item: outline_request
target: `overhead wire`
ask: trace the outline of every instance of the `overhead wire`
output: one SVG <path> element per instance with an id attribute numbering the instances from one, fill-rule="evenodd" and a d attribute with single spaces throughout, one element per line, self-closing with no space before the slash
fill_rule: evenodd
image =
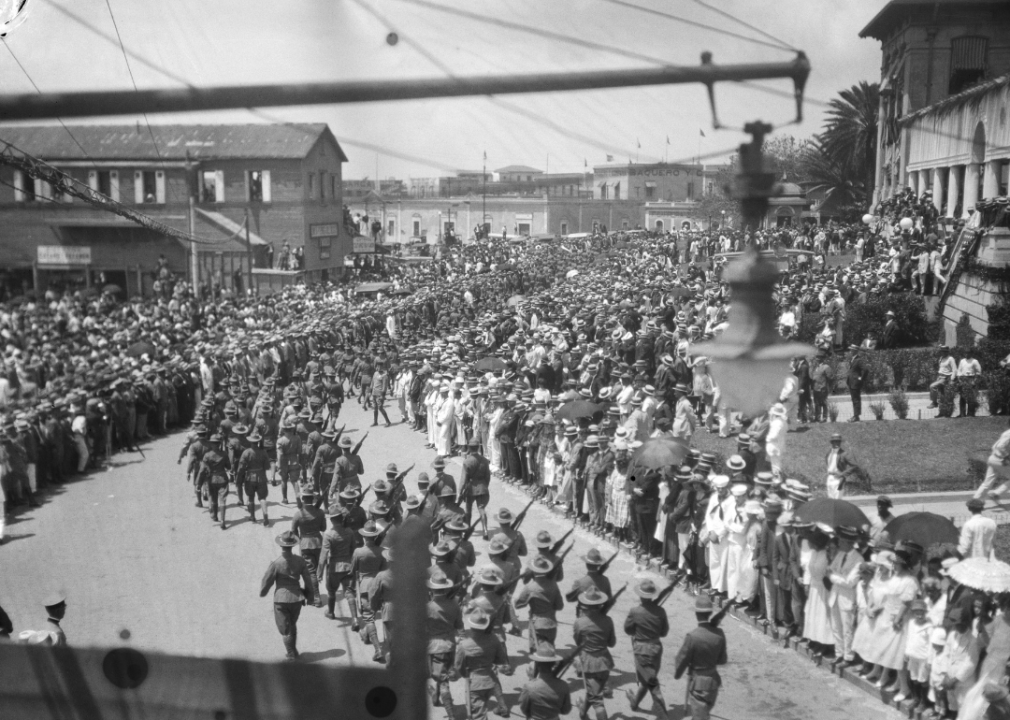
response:
<path id="1" fill-rule="evenodd" d="M 799 53 L 799 49 L 786 42 L 726 11 L 708 4 L 701 0 L 693 0 L 696 4 L 735 22 L 779 44 L 783 49 Z"/>

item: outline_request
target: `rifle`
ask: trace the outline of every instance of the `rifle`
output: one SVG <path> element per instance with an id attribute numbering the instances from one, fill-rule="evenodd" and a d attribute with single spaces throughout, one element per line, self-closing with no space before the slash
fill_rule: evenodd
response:
<path id="1" fill-rule="evenodd" d="M 399 498 L 399 493 L 403 488 L 403 482 L 406 476 L 415 466 L 415 464 L 413 464 L 405 470 L 395 476 L 391 483 L 390 497 L 391 501 L 397 501 Z M 406 494 L 404 489 L 404 494 Z"/>
<path id="2" fill-rule="evenodd" d="M 473 534 L 475 530 L 481 521 L 479 517 L 474 522 L 462 536 L 461 540 L 464 542 L 469 541 Z"/>
<path id="3" fill-rule="evenodd" d="M 604 574 L 607 570 L 611 564 L 617 557 L 620 553 L 620 550 L 617 550 L 611 557 L 606 560 L 604 564 L 601 565 L 598 571 L 600 574 Z"/>
<path id="4" fill-rule="evenodd" d="M 508 584 L 497 590 L 500 594 L 506 597 L 512 592 L 518 583 L 522 578 L 524 574 L 520 574 Z"/>
<path id="5" fill-rule="evenodd" d="M 557 554 L 561 549 L 565 541 L 573 532 L 575 528 L 573 524 L 573 527 L 567 532 L 557 541 L 554 543 L 550 549 L 550 554 Z"/>
<path id="6" fill-rule="evenodd" d="M 336 432 L 336 435 L 333 441 L 335 445 L 342 435 L 346 427 L 346 422 L 340 429 L 340 430 Z"/>
<path id="7" fill-rule="evenodd" d="M 559 570 L 563 567 L 563 563 L 566 556 L 570 553 L 574 546 L 574 541 L 558 558 L 557 562 L 552 570 L 552 575 L 556 575 Z"/>
<path id="8" fill-rule="evenodd" d="M 372 490 L 372 484 L 369 484 L 358 498 L 357 501 L 357 506 L 360 507 L 364 499 L 368 492 Z"/>
<path id="9" fill-rule="evenodd" d="M 657 596 L 656 601 L 657 605 L 662 605 L 682 579 L 685 576 L 678 574 L 672 582 Z"/>
<path id="10" fill-rule="evenodd" d="M 529 509 L 534 503 L 536 499 L 531 499 L 529 503 L 524 508 L 516 517 L 512 525 L 513 530 L 517 530 L 524 520 L 527 514 Z"/>
<path id="11" fill-rule="evenodd" d="M 601 606 L 601 612 L 606 613 L 610 611 L 616 603 L 617 600 L 623 592 L 627 589 L 628 585 L 626 582 L 611 598 L 609 598 L 605 604 Z"/>
<path id="12" fill-rule="evenodd" d="M 365 434 L 358 443 L 351 451 L 351 455 L 356 455 L 362 446 L 365 440 L 368 436 L 369 432 L 366 432 Z"/>
<path id="13" fill-rule="evenodd" d="M 718 611 L 710 616 L 709 622 L 713 627 L 717 627 L 728 612 L 731 609 L 732 605 L 729 601 L 725 601 L 719 611 Z"/>
<path id="14" fill-rule="evenodd" d="M 579 656 L 583 648 L 582 644 L 577 644 L 570 656 L 554 663 L 552 669 L 555 677 L 560 678 L 573 663 L 575 659 Z"/>

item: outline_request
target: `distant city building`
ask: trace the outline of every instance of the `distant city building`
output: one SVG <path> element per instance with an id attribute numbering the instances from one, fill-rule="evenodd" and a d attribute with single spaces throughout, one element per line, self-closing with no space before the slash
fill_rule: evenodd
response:
<path id="1" fill-rule="evenodd" d="M 532 183 L 535 179 L 544 174 L 544 171 L 524 165 L 510 165 L 494 171 L 496 181 L 504 183 L 521 182 Z"/>
<path id="2" fill-rule="evenodd" d="M 627 163 L 598 165 L 593 167 L 593 198 L 604 200 L 630 200 L 642 202 L 682 202 L 696 199 L 701 194 L 704 180 L 704 166 L 660 163 L 650 164 Z"/>
<path id="3" fill-rule="evenodd" d="M 343 183 L 343 195 L 345 202 L 349 199 L 363 198 L 371 192 L 387 198 L 397 198 L 407 194 L 406 183 L 402 180 L 391 178 L 380 180 L 378 189 L 374 180 L 369 178 L 363 179 L 345 179 Z"/>
<path id="4" fill-rule="evenodd" d="M 189 196 L 195 196 L 195 234 L 211 244 L 198 247 L 201 282 L 216 280 L 226 287 L 246 274 L 250 254 L 256 266 L 265 267 L 273 249 L 274 265 L 287 244 L 292 254 L 301 247 L 307 276 L 318 281 L 341 267 L 352 240 L 343 229 L 342 165 L 348 159 L 326 124 L 154 125 L 150 129 L 130 124 L 118 126 L 85 125 L 75 126 L 6 126 L 2 138 L 27 154 L 42 160 L 117 201 L 128 204 L 164 224 L 189 232 Z M 8 286 L 46 287 L 51 281 L 67 285 L 105 283 L 120 285 L 128 295 L 149 294 L 160 255 L 164 255 L 173 273 L 189 275 L 189 243 L 159 234 L 68 195 L 59 195 L 48 185 L 8 166 L 0 166 L 0 269 Z M 247 216 L 251 253 L 247 251 L 244 223 Z"/>

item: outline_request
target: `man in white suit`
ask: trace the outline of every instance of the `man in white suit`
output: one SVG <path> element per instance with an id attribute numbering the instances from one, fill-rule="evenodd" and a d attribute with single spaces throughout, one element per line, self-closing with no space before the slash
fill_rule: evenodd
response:
<path id="1" fill-rule="evenodd" d="M 728 521 L 735 501 L 729 494 L 729 477 L 725 475 L 715 475 L 711 482 L 716 491 L 710 496 L 700 536 L 706 542 L 711 589 L 711 593 L 726 594 L 728 590 L 727 565 L 727 551 Z"/>
<path id="2" fill-rule="evenodd" d="M 836 530 L 838 547 L 836 553 L 829 566 L 826 578 L 830 584 L 828 601 L 836 658 L 833 664 L 847 666 L 855 663 L 852 646 L 856 622 L 856 588 L 858 581 L 858 571 L 861 561 L 860 555 L 854 548 L 854 543 L 857 538 L 857 529 L 840 525 Z"/>

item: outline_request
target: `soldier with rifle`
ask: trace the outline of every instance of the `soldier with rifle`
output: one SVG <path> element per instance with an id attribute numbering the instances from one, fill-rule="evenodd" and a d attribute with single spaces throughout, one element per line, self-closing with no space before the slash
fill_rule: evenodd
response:
<path id="1" fill-rule="evenodd" d="M 268 487 L 267 474 L 270 464 L 270 460 L 263 446 L 263 437 L 254 431 L 247 438 L 248 447 L 241 454 L 236 471 L 236 483 L 244 488 L 248 501 L 248 510 L 251 521 L 256 524 L 255 501 L 258 497 L 264 527 L 269 527 L 269 521 L 267 513 L 267 505 Z"/>
<path id="2" fill-rule="evenodd" d="M 357 532 L 364 538 L 364 545 L 356 549 L 352 556 L 352 573 L 354 577 L 361 622 L 360 637 L 366 645 L 372 645 L 375 650 L 373 661 L 384 662 L 381 645 L 379 643 L 374 614 L 371 608 L 370 595 L 375 577 L 386 565 L 378 539 L 382 532 L 374 521 L 370 520 Z"/>
<path id="3" fill-rule="evenodd" d="M 561 715 L 566 715 L 572 711 L 571 695 L 566 682 L 560 679 L 558 670 L 567 669 L 568 665 L 565 660 L 556 654 L 553 648 L 546 648 L 530 655 L 530 659 L 534 662 L 534 676 L 522 689 L 519 700 L 520 709 L 526 720 L 556 720 Z"/>
<path id="4" fill-rule="evenodd" d="M 438 572 L 444 574 L 452 583 L 454 590 L 449 596 L 455 598 L 459 595 L 461 590 L 465 592 L 467 584 L 466 577 L 454 560 L 455 545 L 444 539 L 428 547 L 429 552 L 435 563 L 427 569 L 429 577 Z"/>
<path id="5" fill-rule="evenodd" d="M 352 630 L 357 631 L 359 627 L 356 603 L 349 593 L 353 589 L 352 558 L 358 539 L 357 533 L 347 525 L 348 514 L 345 508 L 338 506 L 330 510 L 326 517 L 330 520 L 330 527 L 323 535 L 318 570 L 318 585 L 325 588 L 327 593 L 327 610 L 324 616 L 328 619 L 335 619 L 336 593 L 341 590 L 348 605 L 352 623 Z"/>
<path id="6" fill-rule="evenodd" d="M 525 537 L 518 529 L 535 500 L 531 501 L 518 515 L 514 516 L 507 508 L 500 508 L 496 518 L 499 524 L 498 532 L 509 537 L 511 557 L 525 557 L 528 553 Z"/>
<path id="7" fill-rule="evenodd" d="M 291 520 L 291 530 L 299 540 L 299 549 L 301 556 L 308 565 L 313 584 L 313 595 L 317 607 L 321 607 L 317 575 L 322 545 L 322 535 L 326 528 L 326 520 L 324 512 L 320 509 L 315 501 L 315 492 L 310 488 L 306 487 L 301 491 L 302 501 L 302 506 L 296 510 Z"/>
<path id="8" fill-rule="evenodd" d="M 486 720 L 490 700 L 500 686 L 495 667 L 509 666 L 509 662 L 503 644 L 495 634 L 488 632 L 492 620 L 487 612 L 478 607 L 467 616 L 466 624 L 468 629 L 466 634 L 457 645 L 454 666 L 455 673 L 465 680 L 466 686 L 467 715 L 470 720 Z M 500 697 L 497 702 L 497 707 L 494 711 L 499 717 L 508 717 L 510 713 L 504 702 L 504 698 Z"/>
<path id="9" fill-rule="evenodd" d="M 386 565 L 375 577 L 372 583 L 369 599 L 370 606 L 376 620 L 382 619 L 383 625 L 383 635 L 382 644 L 373 658 L 376 662 L 387 663 L 391 660 L 392 628 L 391 620 L 393 616 L 392 597 L 392 587 L 395 582 L 393 568 L 393 547 L 384 545 L 382 552 Z"/>
<path id="10" fill-rule="evenodd" d="M 716 701 L 722 683 L 717 667 L 727 663 L 726 637 L 718 624 L 730 606 L 727 602 L 717 615 L 712 614 L 713 606 L 711 598 L 702 594 L 696 599 L 695 610 L 698 626 L 687 634 L 676 658 L 675 679 L 680 679 L 686 671 L 689 677 L 686 692 L 686 703 L 694 720 L 707 720 Z"/>
<path id="11" fill-rule="evenodd" d="M 457 501 L 461 506 L 465 505 L 466 521 L 470 522 L 474 504 L 476 504 L 483 529 L 483 538 L 486 542 L 489 538 L 486 508 L 489 501 L 489 486 L 491 478 L 489 461 L 480 454 L 480 440 L 478 436 L 474 435 L 467 444 L 468 453 L 462 462 L 461 486 Z"/>
<path id="12" fill-rule="evenodd" d="M 418 490 L 423 499 L 422 505 L 419 514 L 430 521 L 433 521 L 437 516 L 439 506 L 439 502 L 436 495 L 430 491 L 429 478 L 426 472 L 420 472 L 417 480 Z"/>
<path id="13" fill-rule="evenodd" d="M 329 498 L 329 492 L 337 460 L 341 455 L 336 443 L 337 436 L 335 430 L 324 430 L 321 434 L 323 443 L 315 450 L 310 469 L 308 486 L 313 489 L 320 503 Z"/>
<path id="14" fill-rule="evenodd" d="M 465 574 L 469 572 L 469 568 L 474 567 L 476 560 L 476 553 L 470 539 L 478 523 L 468 526 L 460 517 L 447 522 L 443 527 L 443 537 L 455 546 L 455 562 Z"/>
<path id="15" fill-rule="evenodd" d="M 610 581 L 605 574 L 613 560 L 619 555 L 620 551 L 616 551 L 611 557 L 605 560 L 597 548 L 591 548 L 583 558 L 588 572 L 573 583 L 572 589 L 564 597 L 569 602 L 576 602 L 580 595 L 592 588 L 599 590 L 609 598 L 612 594 Z"/>
<path id="16" fill-rule="evenodd" d="M 220 512 L 220 526 L 222 530 L 226 529 L 226 500 L 228 492 L 229 473 L 231 466 L 227 453 L 223 446 L 224 440 L 220 434 L 215 433 L 209 439 L 209 447 L 202 456 L 200 468 L 197 474 L 197 490 L 207 484 L 208 490 L 210 511 L 213 522 L 218 522 Z"/>
<path id="17" fill-rule="evenodd" d="M 364 465 L 359 454 L 360 450 L 369 434 L 367 431 L 355 445 L 348 437 L 345 445 L 342 441 L 340 446 L 353 464 L 359 475 L 363 475 L 365 471 Z"/>
<path id="18" fill-rule="evenodd" d="M 545 557 L 554 565 L 555 569 L 553 578 L 556 582 L 560 582 L 564 580 L 563 563 L 559 561 L 558 554 L 561 550 L 565 541 L 574 531 L 574 526 L 568 532 L 555 542 L 548 531 L 540 531 L 537 535 L 535 541 L 538 552 L 537 557 Z"/>
<path id="19" fill-rule="evenodd" d="M 243 424 L 234 424 L 231 429 L 231 436 L 225 439 L 226 447 L 229 463 L 229 482 L 235 484 L 239 507 L 245 505 L 244 494 L 244 488 L 237 481 L 236 473 L 238 461 L 246 446 L 245 439 L 249 433 L 249 428 Z"/>
<path id="20" fill-rule="evenodd" d="M 439 570 L 435 570 L 427 579 L 427 586 L 432 594 L 427 604 L 427 619 L 426 626 L 428 641 L 429 675 L 434 684 L 432 695 L 432 702 L 435 707 L 444 707 L 449 720 L 455 720 L 453 709 L 454 705 L 449 683 L 453 674 L 456 651 L 456 636 L 463 631 L 463 623 L 462 612 L 459 606 L 451 597 L 454 589 L 452 580 Z"/>
<path id="21" fill-rule="evenodd" d="M 529 653 L 544 651 L 553 653 L 557 634 L 557 614 L 564 606 L 564 600 L 553 577 L 554 565 L 545 557 L 537 556 L 529 566 L 535 576 L 520 592 L 515 601 L 516 610 L 529 606 L 530 610 L 529 633 Z"/>
<path id="22" fill-rule="evenodd" d="M 337 501 L 339 506 L 345 509 L 347 516 L 344 523 L 351 529 L 356 532 L 362 528 L 367 520 L 367 515 L 365 511 L 360 505 L 364 496 L 358 489 L 351 487 L 341 492 L 338 496 Z"/>
<path id="23" fill-rule="evenodd" d="M 640 600 L 640 604 L 631 609 L 625 621 L 624 628 L 626 633 L 631 636 L 638 684 L 636 691 L 626 690 L 632 712 L 637 712 L 640 703 L 649 692 L 652 696 L 654 710 L 662 720 L 666 720 L 667 716 L 666 704 L 659 685 L 658 672 L 661 666 L 663 649 L 662 640 L 669 632 L 669 622 L 665 611 L 659 604 L 660 591 L 652 580 L 646 579 L 639 582 L 634 589 Z"/>
<path id="24" fill-rule="evenodd" d="M 445 458 L 441 456 L 437 456 L 433 462 L 432 466 L 435 472 L 435 475 L 430 484 L 433 493 L 441 498 L 443 487 L 451 487 L 454 499 L 457 495 L 457 487 L 455 478 L 451 475 L 445 472 L 446 464 Z"/>
<path id="25" fill-rule="evenodd" d="M 433 527 L 441 528 L 453 520 L 457 520 L 464 521 L 464 512 L 456 503 L 456 492 L 454 487 L 444 484 L 439 493 L 439 502 L 440 506 L 434 522 Z"/>
<path id="26" fill-rule="evenodd" d="M 196 496 L 196 507 L 203 508 L 204 493 L 204 484 L 198 482 L 199 471 L 204 454 L 211 446 L 208 440 L 208 429 L 204 426 L 198 426 L 195 430 L 196 438 L 189 446 L 187 464 L 187 480 L 192 480 Z"/>
<path id="27" fill-rule="evenodd" d="M 610 672 L 615 665 L 609 649 L 616 646 L 616 636 L 613 621 L 607 614 L 617 596 L 612 599 L 596 588 L 590 588 L 578 596 L 580 613 L 573 626 L 573 633 L 576 644 L 582 648 L 579 658 L 584 685 L 585 695 L 579 706 L 580 720 L 588 720 L 589 709 L 593 707 L 597 720 L 606 720 L 607 716 L 604 704 L 604 694 Z"/>
<path id="28" fill-rule="evenodd" d="M 300 460 L 302 451 L 301 440 L 295 431 L 295 425 L 289 417 L 280 424 L 281 437 L 278 439 L 276 448 L 277 462 L 275 469 L 275 474 L 279 473 L 282 492 L 282 502 L 289 505 L 288 492 L 288 486 L 291 485 L 297 504 L 301 502 L 299 487 L 303 472 Z"/>

